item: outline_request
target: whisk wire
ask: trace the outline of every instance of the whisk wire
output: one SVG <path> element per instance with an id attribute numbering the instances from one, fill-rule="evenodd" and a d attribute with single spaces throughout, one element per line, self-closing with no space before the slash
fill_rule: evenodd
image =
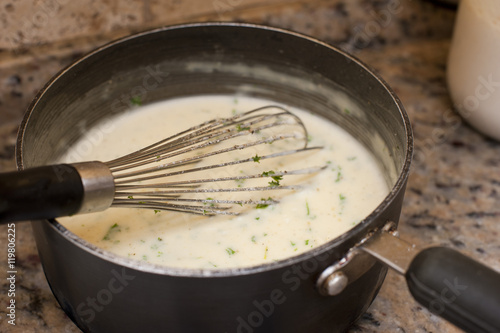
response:
<path id="1" fill-rule="evenodd" d="M 112 206 L 188 212 L 201 215 L 238 214 L 233 208 L 251 205 L 271 205 L 280 201 L 272 198 L 258 200 L 250 198 L 202 198 L 198 197 L 209 194 L 293 190 L 301 188 L 298 184 L 291 185 L 279 183 L 283 177 L 293 175 L 309 175 L 320 171 L 325 167 L 310 167 L 305 169 L 280 171 L 274 168 L 271 177 L 268 172 L 264 172 L 217 177 L 211 170 L 219 169 L 224 172 L 237 165 L 248 164 L 250 171 L 255 171 L 256 165 L 270 163 L 266 161 L 276 160 L 273 166 L 278 166 L 282 157 L 318 150 L 323 147 L 307 147 L 308 135 L 306 128 L 298 116 L 279 106 L 266 106 L 227 118 L 213 119 L 183 131 L 137 151 L 105 163 L 111 170 L 115 184 L 115 196 Z M 262 178 L 272 178 L 268 185 L 256 184 L 240 185 L 245 181 L 257 181 Z M 251 148 L 256 151 L 255 156 L 239 156 Z M 201 177 L 188 179 L 182 179 L 188 174 L 200 173 Z M 238 186 L 221 186 L 223 182 L 237 181 Z M 228 156 L 226 161 L 214 160 L 221 156 Z M 155 180 L 172 179 L 167 182 L 151 182 Z M 204 187 L 209 184 L 218 184 L 216 187 Z M 240 154 L 235 159 L 233 151 Z M 224 147 L 213 148 L 220 145 Z"/>

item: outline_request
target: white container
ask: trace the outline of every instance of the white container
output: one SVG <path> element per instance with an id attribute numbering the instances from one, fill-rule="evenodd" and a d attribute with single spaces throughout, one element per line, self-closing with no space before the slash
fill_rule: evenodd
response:
<path id="1" fill-rule="evenodd" d="M 448 60 L 447 79 L 449 89 L 455 107 L 466 121 L 483 133 L 500 141 L 500 0 L 461 0 L 455 24 L 455 28 Z"/>

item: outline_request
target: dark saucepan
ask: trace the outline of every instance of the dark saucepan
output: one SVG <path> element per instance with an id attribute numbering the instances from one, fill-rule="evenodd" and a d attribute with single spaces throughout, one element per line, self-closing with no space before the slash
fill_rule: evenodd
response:
<path id="1" fill-rule="evenodd" d="M 57 75 L 39 94 L 27 112 L 20 129 L 17 148 L 17 162 L 20 169 L 51 163 L 80 137 L 79 124 L 88 128 L 102 119 L 129 109 L 130 97 L 139 96 L 146 103 L 182 96 L 205 94 L 244 94 L 273 100 L 312 111 L 341 125 L 372 151 L 385 173 L 391 192 L 373 213 L 351 230 L 324 245 L 298 256 L 273 263 L 249 268 L 216 270 L 193 270 L 162 267 L 121 258 L 98 248 L 77 237 L 54 220 L 32 223 L 45 274 L 55 296 L 66 313 L 85 332 L 336 332 L 345 330 L 366 310 L 379 290 L 387 270 L 386 266 L 372 259 L 362 259 L 357 267 L 336 275 L 337 280 L 329 278 L 333 266 L 343 268 L 346 253 L 351 258 L 361 251 L 352 251 L 373 231 L 398 222 L 411 159 L 412 135 L 407 115 L 398 99 L 387 85 L 359 61 L 337 49 L 305 36 L 273 28 L 241 24 L 215 24 L 211 23 L 169 27 L 131 36 L 105 46 L 88 55 Z M 343 109 L 348 105 L 359 111 L 346 113 Z"/>

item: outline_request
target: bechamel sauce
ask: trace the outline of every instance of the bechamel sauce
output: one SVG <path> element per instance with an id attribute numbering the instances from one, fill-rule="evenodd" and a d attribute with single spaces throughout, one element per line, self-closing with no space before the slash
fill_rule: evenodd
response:
<path id="1" fill-rule="evenodd" d="M 299 191 L 288 193 L 281 198 L 279 204 L 262 209 L 251 209 L 243 215 L 232 217 L 225 216 L 209 217 L 163 211 L 156 213 L 151 210 L 122 208 L 111 208 L 104 212 L 58 219 L 62 224 L 78 236 L 102 248 L 123 256 L 166 266 L 188 268 L 221 268 L 251 266 L 274 261 L 299 254 L 339 236 L 363 219 L 381 202 L 389 191 L 382 173 L 371 155 L 361 144 L 339 127 L 321 118 L 301 110 L 288 109 L 299 116 L 306 125 L 310 135 L 309 146 L 324 146 L 323 150 L 316 151 L 305 158 L 295 158 L 293 167 L 327 165 L 326 169 L 310 178 L 308 184 Z M 171 134 L 215 117 L 228 117 L 233 112 L 242 112 L 273 103 L 255 98 L 227 96 L 200 96 L 171 100 L 140 107 L 124 115 L 110 120 L 95 127 L 70 149 L 62 161 L 71 162 L 86 160 L 106 161 L 133 151 L 160 140 Z"/>

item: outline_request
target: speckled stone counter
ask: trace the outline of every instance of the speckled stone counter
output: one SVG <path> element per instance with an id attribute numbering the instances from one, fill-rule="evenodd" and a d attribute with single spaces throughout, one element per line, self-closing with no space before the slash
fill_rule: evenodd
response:
<path id="1" fill-rule="evenodd" d="M 400 226 L 401 237 L 419 246 L 434 244 L 445 245 L 459 250 L 500 271 L 500 144 L 479 134 L 469 127 L 453 110 L 445 82 L 446 59 L 451 37 L 455 12 L 454 7 L 444 7 L 429 1 L 392 0 L 368 1 L 317 0 L 313 1 L 291 1 L 287 3 L 255 6 L 212 15 L 198 16 L 193 19 L 199 21 L 222 19 L 260 23 L 291 29 L 317 37 L 354 54 L 377 71 L 394 89 L 407 109 L 412 122 L 415 138 L 415 157 L 407 189 Z M 51 76 L 80 55 L 125 32 L 114 34 L 88 36 L 65 42 L 36 46 L 15 52 L 8 51 L 0 52 L 0 171 L 13 170 L 16 130 L 26 106 L 36 93 Z M 3 254 L 0 254 L 0 332 L 75 332 L 79 331 L 63 312 L 52 294 L 43 274 L 29 223 L 16 223 L 17 272 L 16 289 L 16 326 L 9 325 L 6 320 L 6 313 L 8 284 L 4 277 L 7 265 L 7 227 L 0 226 L 0 243 Z M 390 271 L 378 296 L 363 317 L 351 327 L 350 332 L 428 332 L 451 333 L 459 330 L 425 310 L 411 298 L 403 278 Z"/>

